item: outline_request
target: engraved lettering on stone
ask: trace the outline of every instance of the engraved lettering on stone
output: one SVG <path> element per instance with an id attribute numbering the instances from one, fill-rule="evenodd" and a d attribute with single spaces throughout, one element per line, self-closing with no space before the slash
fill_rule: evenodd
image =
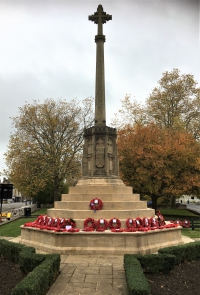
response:
<path id="1" fill-rule="evenodd" d="M 97 141 L 96 146 L 96 167 L 101 168 L 103 168 L 105 164 L 105 151 L 104 140 L 101 138 L 100 137 Z"/>

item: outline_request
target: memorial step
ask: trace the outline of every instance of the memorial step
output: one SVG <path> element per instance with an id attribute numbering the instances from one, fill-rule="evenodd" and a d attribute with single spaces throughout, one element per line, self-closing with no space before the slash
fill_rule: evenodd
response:
<path id="1" fill-rule="evenodd" d="M 85 219 L 90 217 L 96 219 L 98 219 L 103 218 L 107 220 L 108 219 L 115 218 L 113 217 L 120 219 L 134 218 L 141 217 L 139 218 L 148 217 L 152 217 L 155 215 L 155 211 L 153 209 L 145 208 L 147 209 L 123 210 L 98 210 L 95 212 L 92 210 L 76 210 L 56 209 L 48 209 L 47 211 L 47 215 L 51 217 L 67 218 L 67 219 L 71 218 L 76 220 L 81 218 L 85 220 Z"/>
<path id="2" fill-rule="evenodd" d="M 90 202 L 92 200 L 96 198 L 100 199 L 103 202 L 108 201 L 113 202 L 118 201 L 125 202 L 129 201 L 130 202 L 140 201 L 140 196 L 139 194 L 135 194 L 129 193 L 130 194 L 118 193 L 120 194 L 112 193 L 85 193 L 81 192 L 83 193 L 71 194 L 72 193 L 66 194 L 62 194 L 62 201 L 86 201 Z"/>
<path id="3" fill-rule="evenodd" d="M 133 201 L 129 202 L 115 201 L 114 202 L 104 201 L 103 204 L 102 210 L 129 210 L 142 209 L 146 209 L 147 207 L 147 202 L 145 201 Z M 54 202 L 54 208 L 57 209 L 76 210 L 86 210 L 90 209 L 90 202 L 86 201 L 56 201 L 58 202 Z"/>

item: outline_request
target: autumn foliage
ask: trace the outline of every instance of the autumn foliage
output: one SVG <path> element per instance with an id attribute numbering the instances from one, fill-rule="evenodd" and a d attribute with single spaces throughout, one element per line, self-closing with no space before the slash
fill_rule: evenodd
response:
<path id="1" fill-rule="evenodd" d="M 136 99 L 131 99 L 131 95 L 126 95 L 124 99 L 121 102 L 121 107 L 117 114 L 115 114 L 115 119 L 112 120 L 112 124 L 120 128 L 128 124 L 132 125 L 137 124 L 147 125 L 153 122 L 162 128 L 165 127 L 175 130 L 185 130 L 193 135 L 194 138 L 199 139 L 200 137 L 200 89 L 192 74 L 181 74 L 178 69 L 173 69 L 171 72 L 167 71 L 163 73 L 161 78 L 158 82 L 158 86 L 154 87 L 148 98 L 146 100 L 145 104 L 138 103 Z"/>
<path id="2" fill-rule="evenodd" d="M 184 131 L 176 131 L 169 128 L 161 128 L 154 124 L 150 124 L 146 126 L 137 124 L 132 127 L 129 125 L 120 130 L 118 134 L 118 148 L 120 163 L 121 176 L 125 183 L 133 187 L 133 191 L 141 194 L 150 196 L 152 198 L 153 206 L 156 210 L 157 203 L 157 199 L 162 196 L 172 197 L 173 196 L 179 196 L 185 193 L 191 193 L 195 188 L 200 186 L 200 164 L 199 159 L 200 151 L 200 147 L 197 141 L 191 135 Z"/>
<path id="3" fill-rule="evenodd" d="M 93 100 L 89 98 L 85 100 L 81 103 L 75 99 L 68 102 L 63 100 L 54 101 L 53 99 L 47 99 L 42 103 L 35 101 L 31 104 L 26 104 L 19 109 L 19 115 L 11 119 L 14 127 L 14 132 L 11 136 L 5 158 L 8 169 L 6 174 L 18 190 L 25 195 L 33 197 L 50 186 L 53 188 L 54 200 L 58 200 L 63 182 L 80 174 L 80 167 L 82 151 L 83 135 L 84 127 L 89 127 L 93 122 L 93 115 L 92 108 Z"/>

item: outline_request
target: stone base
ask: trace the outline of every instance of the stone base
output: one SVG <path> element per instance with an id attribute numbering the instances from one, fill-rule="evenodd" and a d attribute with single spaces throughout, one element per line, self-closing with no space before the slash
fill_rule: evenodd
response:
<path id="1" fill-rule="evenodd" d="M 105 254 L 112 255 L 137 254 L 147 254 L 156 253 L 159 248 L 161 248 L 183 244 L 181 233 L 181 227 L 159 230 L 155 230 L 146 232 L 126 232 L 114 233 L 109 231 L 101 232 L 88 232 L 68 233 L 56 232 L 25 227 L 21 226 L 21 236 L 20 243 L 34 247 L 38 250 L 47 252 L 47 253 L 70 254 L 96 254 L 101 255 Z"/>
<path id="2" fill-rule="evenodd" d="M 94 218 L 96 221 L 101 218 L 108 221 L 112 218 L 118 218 L 121 222 L 121 229 L 126 227 L 125 221 L 129 218 L 135 219 L 138 217 L 142 218 L 145 217 L 150 218 L 154 216 L 155 212 L 153 209 L 147 208 L 147 201 L 140 201 L 140 195 L 132 193 L 132 187 L 126 186 L 120 178 L 98 178 L 80 179 L 76 185 L 76 186 L 69 188 L 69 194 L 62 194 L 62 200 L 54 203 L 54 208 L 47 210 L 47 216 L 55 218 L 73 218 L 76 222 L 76 227 L 82 229 L 84 226 L 84 220 L 87 218 Z M 102 210 L 91 210 L 89 204 L 94 198 L 98 198 L 103 202 L 103 206 Z"/>
<path id="3" fill-rule="evenodd" d="M 89 232 L 81 231 L 77 233 L 56 232 L 47 230 L 42 230 L 35 228 L 21 227 L 21 243 L 49 253 L 70 254 L 100 254 L 122 255 L 127 253 L 136 254 L 155 253 L 160 248 L 182 244 L 181 231 L 181 227 L 159 230 L 154 230 L 146 232 L 122 232 L 114 233 L 109 230 L 102 232 Z M 62 201 L 54 203 L 54 208 L 47 210 L 47 216 L 55 218 L 72 218 L 76 220 L 76 228 L 83 229 L 85 218 L 104 219 L 109 220 L 112 218 L 118 218 L 121 222 L 121 228 L 126 228 L 126 219 L 131 218 L 135 219 L 136 217 L 145 218 L 143 217 L 151 218 L 155 214 L 154 210 L 147 208 L 147 203 L 140 201 L 140 196 L 137 194 L 132 194 L 132 187 L 126 186 L 120 178 L 99 178 L 80 179 L 76 186 L 69 188 L 69 194 L 62 194 Z M 91 210 L 89 204 L 94 198 L 98 198 L 103 202 L 103 206 L 102 210 Z"/>

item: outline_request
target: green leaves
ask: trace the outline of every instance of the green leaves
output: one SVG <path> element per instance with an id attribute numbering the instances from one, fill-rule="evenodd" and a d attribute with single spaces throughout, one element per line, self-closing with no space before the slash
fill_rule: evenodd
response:
<path id="1" fill-rule="evenodd" d="M 36 195 L 43 190 L 46 190 L 46 186 L 52 184 L 54 193 L 54 199 L 58 200 L 61 187 L 64 180 L 72 178 L 72 176 L 76 178 L 80 172 L 80 154 L 82 150 L 83 134 L 83 129 L 92 125 L 94 116 L 92 109 L 93 99 L 88 98 L 81 103 L 75 99 L 68 102 L 60 100 L 56 101 L 52 99 L 46 99 L 43 104 L 35 100 L 32 104 L 27 104 L 19 108 L 19 116 L 13 117 L 12 119 L 15 130 L 9 141 L 8 149 L 5 155 L 6 163 L 8 167 L 7 173 L 14 184 L 19 191 L 26 195 Z"/>

